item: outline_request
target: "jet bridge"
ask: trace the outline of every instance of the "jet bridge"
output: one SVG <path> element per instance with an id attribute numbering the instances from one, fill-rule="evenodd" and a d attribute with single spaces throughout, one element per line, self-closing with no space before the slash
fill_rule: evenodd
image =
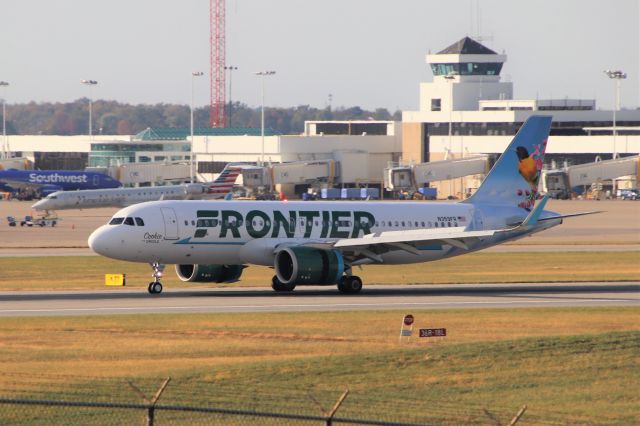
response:
<path id="1" fill-rule="evenodd" d="M 592 184 L 604 181 L 613 180 L 626 176 L 634 176 L 637 182 L 640 177 L 640 156 L 632 156 L 571 166 L 561 170 L 548 170 L 544 172 L 544 177 L 543 181 L 545 185 L 544 190 L 553 198 L 569 198 L 571 189 L 580 186 L 591 186 Z"/>
<path id="2" fill-rule="evenodd" d="M 479 155 L 465 158 L 430 162 L 411 165 L 390 167 L 385 169 L 384 177 L 385 181 L 385 189 L 390 190 L 401 191 L 415 189 L 419 188 L 430 182 L 448 180 L 472 175 L 485 174 L 490 170 L 490 163 L 491 157 L 488 155 Z"/>
<path id="3" fill-rule="evenodd" d="M 242 172 L 243 178 L 243 186 L 254 189 L 261 187 L 268 187 L 279 184 L 309 184 L 326 183 L 331 187 L 339 176 L 339 163 L 331 158 L 324 160 L 303 161 L 273 164 L 264 167 L 258 166 L 245 167 Z"/>

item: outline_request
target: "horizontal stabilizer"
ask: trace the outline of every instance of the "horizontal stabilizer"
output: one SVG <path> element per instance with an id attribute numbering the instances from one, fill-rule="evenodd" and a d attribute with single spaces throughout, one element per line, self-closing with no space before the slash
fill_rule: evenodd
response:
<path id="1" fill-rule="evenodd" d="M 560 219 L 574 217 L 589 215 L 595 214 L 604 213 L 604 211 L 591 211 L 589 212 L 582 212 L 570 214 L 562 215 L 555 216 L 538 219 L 538 221 L 546 221 L 556 219 Z"/>

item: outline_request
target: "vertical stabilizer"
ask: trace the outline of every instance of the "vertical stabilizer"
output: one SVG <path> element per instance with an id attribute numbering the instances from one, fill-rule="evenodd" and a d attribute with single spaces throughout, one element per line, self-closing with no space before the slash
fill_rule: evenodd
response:
<path id="1" fill-rule="evenodd" d="M 505 151 L 498 160 L 474 195 L 465 201 L 471 203 L 510 205 L 521 207 L 529 210 L 533 207 L 537 196 L 538 184 L 540 178 L 546 146 L 552 120 L 552 116 L 531 116 L 522 126 Z"/>

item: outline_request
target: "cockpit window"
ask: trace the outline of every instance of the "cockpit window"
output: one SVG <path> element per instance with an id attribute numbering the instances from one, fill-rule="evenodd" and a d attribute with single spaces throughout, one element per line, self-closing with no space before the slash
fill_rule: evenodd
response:
<path id="1" fill-rule="evenodd" d="M 144 222 L 142 218 L 138 217 L 137 218 L 136 216 L 135 221 L 138 227 L 139 226 L 144 226 Z"/>
<path id="2" fill-rule="evenodd" d="M 134 219 L 132 217 L 128 217 L 124 220 L 124 224 L 127 225 L 134 226 Z"/>
<path id="3" fill-rule="evenodd" d="M 124 219 L 123 217 L 113 217 L 109 223 L 109 225 L 119 225 L 123 223 Z"/>

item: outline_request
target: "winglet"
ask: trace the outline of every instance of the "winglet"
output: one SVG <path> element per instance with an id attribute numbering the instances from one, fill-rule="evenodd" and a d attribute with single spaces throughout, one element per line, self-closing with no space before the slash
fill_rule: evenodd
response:
<path id="1" fill-rule="evenodd" d="M 234 193 L 230 192 L 226 194 L 224 198 L 225 201 L 233 200 L 233 194 Z"/>
<path id="2" fill-rule="evenodd" d="M 543 199 L 535 207 L 529 214 L 520 226 L 532 226 L 536 225 L 543 210 L 549 198 L 548 194 L 543 197 Z"/>

